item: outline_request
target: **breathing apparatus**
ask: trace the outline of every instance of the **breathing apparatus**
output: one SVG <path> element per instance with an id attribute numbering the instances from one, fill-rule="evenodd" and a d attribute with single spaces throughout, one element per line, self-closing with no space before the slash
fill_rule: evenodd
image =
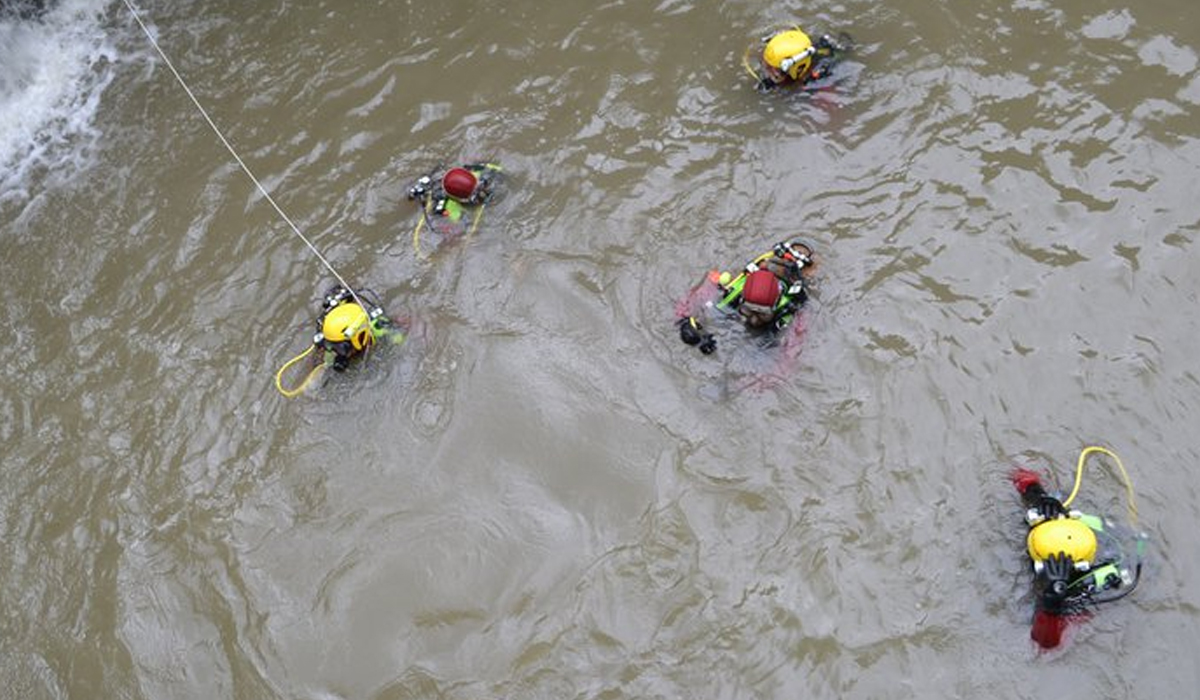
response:
<path id="1" fill-rule="evenodd" d="M 433 182 L 431 175 L 423 175 L 408 189 L 407 196 L 408 200 L 424 200 L 425 196 L 432 190 Z"/>
<path id="2" fill-rule="evenodd" d="M 777 243 L 773 249 L 775 257 L 783 261 L 786 269 L 786 274 L 793 279 L 791 286 L 787 292 L 788 296 L 798 294 L 803 291 L 803 283 L 802 270 L 813 265 L 811 246 L 799 241 Z M 767 258 L 768 262 L 773 259 Z"/>
<path id="3" fill-rule="evenodd" d="M 407 193 L 407 199 L 411 201 L 418 201 L 422 203 L 425 215 L 432 214 L 439 216 L 446 216 L 447 205 L 451 200 L 439 183 L 435 184 L 431 173 L 420 177 L 409 189 Z"/>
<path id="4" fill-rule="evenodd" d="M 794 79 L 801 73 L 807 73 L 811 65 L 811 58 L 816 52 L 815 47 L 811 46 L 800 53 L 783 59 L 780 63 L 779 68 Z"/>

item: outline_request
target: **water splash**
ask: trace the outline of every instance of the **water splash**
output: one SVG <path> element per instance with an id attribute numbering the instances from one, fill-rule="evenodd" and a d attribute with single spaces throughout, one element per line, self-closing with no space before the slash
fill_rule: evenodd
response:
<path id="1" fill-rule="evenodd" d="M 28 198 L 39 173 L 73 171 L 87 164 L 89 145 L 99 138 L 92 125 L 102 94 L 114 76 L 115 48 L 106 36 L 102 20 L 110 0 L 64 0 L 39 13 L 7 13 L 0 17 L 0 203 Z"/>

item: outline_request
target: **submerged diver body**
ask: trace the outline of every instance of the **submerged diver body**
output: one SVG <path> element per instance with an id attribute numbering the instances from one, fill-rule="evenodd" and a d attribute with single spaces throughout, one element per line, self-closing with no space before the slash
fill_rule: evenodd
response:
<path id="1" fill-rule="evenodd" d="M 1011 478 L 1021 497 L 1029 530 L 1026 545 L 1034 576 L 1032 585 L 1035 607 L 1031 637 L 1042 649 L 1052 649 L 1060 644 L 1069 625 L 1087 618 L 1092 607 L 1123 598 L 1134 590 L 1140 578 L 1145 536 L 1135 535 L 1106 518 L 1069 509 L 1070 497 L 1065 503 L 1045 489 L 1038 474 L 1026 469 L 1016 469 Z M 1131 495 L 1131 514 L 1136 514 Z"/>
<path id="2" fill-rule="evenodd" d="M 316 321 L 316 332 L 308 349 L 283 365 L 275 375 L 277 389 L 289 399 L 302 392 L 319 371 L 327 367 L 339 372 L 346 371 L 353 359 L 365 355 L 376 342 L 385 341 L 400 345 L 406 338 L 406 332 L 388 317 L 374 295 L 365 289 L 351 290 L 339 284 L 329 289 L 322 298 L 321 309 Z M 314 355 L 313 365 L 304 380 L 295 389 L 286 389 L 282 384 L 282 376 L 287 369 L 308 355 Z"/>
<path id="3" fill-rule="evenodd" d="M 707 331 L 701 319 L 710 310 L 722 315 L 737 317 L 748 330 L 755 332 L 775 332 L 792 325 L 798 312 L 808 299 L 809 284 L 815 269 L 812 246 L 800 241 L 784 241 L 749 262 L 736 277 L 727 272 L 711 271 L 705 281 L 693 290 L 677 311 L 681 341 L 696 346 L 703 354 L 710 354 L 716 350 L 716 338 Z"/>
<path id="4" fill-rule="evenodd" d="M 469 220 L 468 233 L 472 233 L 478 226 L 486 206 L 496 195 L 502 167 L 493 163 L 477 163 L 457 166 L 436 177 L 436 171 L 421 177 L 409 188 L 407 195 L 408 200 L 418 202 L 422 208 L 422 216 L 413 232 L 414 248 L 420 251 L 419 232 L 427 224 L 439 232 L 448 235 Z"/>
<path id="5" fill-rule="evenodd" d="M 316 321 L 317 331 L 313 339 L 314 347 L 322 352 L 321 361 L 336 371 L 344 371 L 349 365 L 351 359 L 367 352 L 370 346 L 378 339 L 403 340 L 404 333 L 384 314 L 383 309 L 366 290 L 359 290 L 355 293 L 340 285 L 336 285 L 323 296 L 321 313 Z"/>
<path id="6" fill-rule="evenodd" d="M 853 40 L 844 33 L 836 37 L 826 34 L 820 35 L 815 42 L 796 25 L 763 38 L 757 68 L 751 65 L 750 57 L 755 47 L 749 48 L 742 62 L 749 73 L 756 79 L 758 89 L 765 90 L 789 86 L 803 86 L 826 77 L 834 67 L 851 48 Z"/>

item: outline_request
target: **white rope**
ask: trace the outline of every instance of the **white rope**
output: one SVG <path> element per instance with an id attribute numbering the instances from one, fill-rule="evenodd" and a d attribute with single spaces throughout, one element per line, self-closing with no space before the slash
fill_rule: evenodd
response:
<path id="1" fill-rule="evenodd" d="M 355 291 L 320 252 L 276 202 L 246 164 L 216 125 L 153 36 L 130 1 L 122 0 L 152 45 L 218 138 L 264 197 L 281 217 L 321 262 L 350 293 L 361 308 L 367 308 L 361 301 Z"/>

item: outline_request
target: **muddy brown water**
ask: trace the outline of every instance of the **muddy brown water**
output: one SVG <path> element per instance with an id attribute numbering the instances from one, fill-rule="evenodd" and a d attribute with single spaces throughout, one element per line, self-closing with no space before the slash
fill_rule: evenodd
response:
<path id="1" fill-rule="evenodd" d="M 290 402 L 274 392 L 272 373 L 307 343 L 318 296 L 333 280 L 265 203 L 205 125 L 119 3 L 71 0 L 44 32 L 73 31 L 102 47 L 74 77 L 95 101 L 81 126 L 50 102 L 32 152 L 12 141 L 0 198 L 0 313 L 9 348 L 0 375 L 0 698 L 608 698 L 1194 697 L 1200 685 L 1196 489 L 1200 264 L 1200 68 L 1192 3 L 1039 2 L 655 3 L 144 2 L 143 12 L 193 88 L 277 200 L 344 275 L 379 292 L 390 312 L 414 324 L 412 340 Z M 1018 501 L 1004 477 L 1015 463 L 1051 470 L 1066 488 L 1078 450 L 1094 442 L 1115 448 L 1131 471 L 1151 548 L 1144 582 L 1131 598 L 1099 611 L 1060 652 L 1037 655 L 1028 639 L 1030 604 Z M 793 234 L 814 242 L 822 275 L 792 362 L 722 327 L 713 357 L 681 345 L 671 325 L 676 303 L 710 268 L 729 268 Z M 427 239 L 428 256 L 414 255 L 408 184 L 430 166 L 486 157 L 506 166 L 509 188 L 471 239 Z M 758 95 L 737 64 L 754 38 L 793 16 L 815 30 L 849 31 L 860 44 L 830 92 Z M 1120 514 L 1121 484 L 1097 462 L 1086 475 L 1081 505 Z M 49 43 L 10 20 L 5 26 L 28 69 Z M 24 95 L 17 79 L 0 85 L 11 102 Z"/>

